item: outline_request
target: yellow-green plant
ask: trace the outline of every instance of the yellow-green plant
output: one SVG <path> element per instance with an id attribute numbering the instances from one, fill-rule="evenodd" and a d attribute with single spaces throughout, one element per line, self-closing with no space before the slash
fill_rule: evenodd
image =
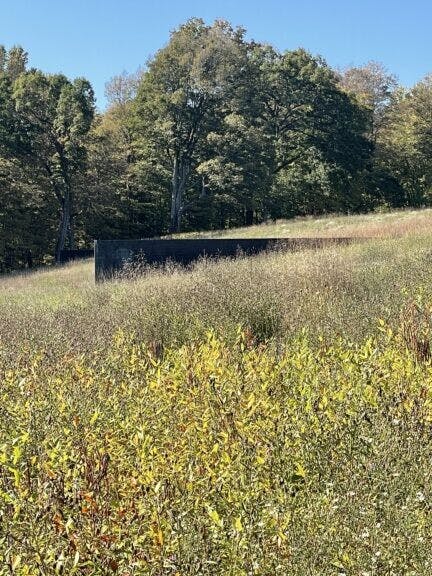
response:
<path id="1" fill-rule="evenodd" d="M 0 411 L 0 574 L 34 575 L 45 574 L 241 575 L 430 574 L 432 568 L 431 535 L 432 392 L 430 363 L 420 361 L 390 332 L 355 345 L 340 339 L 312 344 L 303 333 L 278 351 L 271 342 L 258 344 L 248 334 L 239 331 L 235 343 L 227 343 L 213 332 L 182 347 L 165 350 L 163 355 L 120 330 L 110 348 L 102 353 L 54 358 L 45 352 L 35 356 L 22 367 L 1 366 Z"/>

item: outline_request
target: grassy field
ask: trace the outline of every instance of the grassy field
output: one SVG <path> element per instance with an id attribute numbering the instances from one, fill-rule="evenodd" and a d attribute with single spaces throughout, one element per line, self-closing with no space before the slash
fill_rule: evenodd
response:
<path id="1" fill-rule="evenodd" d="M 176 235 L 180 237 L 206 238 L 211 237 L 217 238 L 224 237 L 240 238 L 245 237 L 340 237 L 387 237 L 429 233 L 432 225 L 432 210 L 427 208 L 422 210 L 405 210 L 357 215 L 337 215 L 317 217 L 303 217 L 287 220 L 282 220 L 249 227 L 232 229 L 221 231 L 188 233 Z"/>
<path id="2" fill-rule="evenodd" d="M 378 237 L 365 243 L 293 253 L 270 253 L 234 260 L 202 260 L 188 269 L 170 267 L 95 286 L 92 261 L 0 278 L 0 574 L 236 575 L 414 576 L 431 574 L 432 398 L 430 347 L 432 288 L 432 211 L 424 211 L 297 221 L 259 227 L 234 231 L 230 235 L 353 235 Z"/>

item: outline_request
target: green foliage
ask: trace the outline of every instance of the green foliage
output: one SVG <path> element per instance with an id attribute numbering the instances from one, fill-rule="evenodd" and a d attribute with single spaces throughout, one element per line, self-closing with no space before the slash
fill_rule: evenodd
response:
<path id="1" fill-rule="evenodd" d="M 22 172 L 19 162 L 0 159 L 0 271 L 6 271 L 27 266 L 31 266 L 35 263 L 43 261 L 49 249 L 54 250 L 53 237 L 55 233 L 56 213 L 52 206 L 46 201 L 46 196 L 32 183 L 21 180 Z"/>
<path id="2" fill-rule="evenodd" d="M 53 217 L 54 226 L 59 226 L 58 233 L 54 233 L 51 221 L 48 228 L 50 235 L 43 254 L 57 242 L 56 251 L 57 260 L 68 238 L 70 247 L 74 246 L 74 231 L 76 176 L 82 171 L 86 154 L 85 137 L 92 124 L 94 109 L 94 96 L 90 84 L 85 79 L 77 79 L 72 82 L 62 75 L 48 75 L 36 70 L 26 72 L 22 48 L 8 53 L 6 72 L 0 76 L 0 115 L 1 119 L 0 140 L 0 152 L 4 158 L 3 167 L 14 167 L 8 178 L 12 180 L 17 176 L 22 188 L 35 191 L 39 199 L 43 197 L 45 202 L 44 222 L 40 222 L 42 230 L 47 217 Z M 37 218 L 37 212 L 32 211 L 36 203 L 30 195 L 28 202 L 23 207 L 29 218 Z M 16 233 L 15 242 L 21 242 L 21 251 L 31 251 L 33 242 L 26 244 Z M 41 236 L 37 226 L 33 226 L 33 237 Z M 8 225 L 15 225 L 12 213 Z M 59 216 L 54 213 L 56 203 Z M 22 60 L 22 67 L 17 66 Z M 34 256 L 39 256 L 37 249 Z"/>
<path id="3" fill-rule="evenodd" d="M 206 26 L 201 19 L 191 19 L 172 34 L 169 44 L 158 52 L 149 64 L 149 69 L 144 75 L 138 91 L 136 106 L 136 123 L 143 156 L 150 156 L 155 164 L 161 165 L 171 173 L 171 231 L 178 231 L 183 214 L 196 199 L 196 191 L 187 190 L 193 172 L 206 158 L 206 137 L 211 132 L 217 131 L 230 105 L 231 96 L 239 82 L 238 72 L 245 58 L 245 51 L 242 31 L 233 29 L 225 21 L 216 21 L 213 26 Z M 201 171 L 203 179 L 200 189 L 203 196 L 206 190 L 204 167 Z"/>
<path id="4" fill-rule="evenodd" d="M 20 46 L 13 46 L 6 54 L 4 60 L 4 70 L 7 75 L 13 82 L 22 74 L 26 71 L 28 59 L 28 55 L 26 51 Z"/>
<path id="5" fill-rule="evenodd" d="M 56 248 L 56 257 L 58 261 L 68 236 L 70 249 L 74 247 L 74 225 L 75 209 L 74 202 L 75 184 L 74 179 L 83 164 L 85 153 L 84 139 L 91 126 L 94 110 L 94 98 L 93 91 L 88 81 L 80 78 L 71 83 L 64 75 L 45 75 L 38 71 L 22 74 L 14 84 L 13 98 L 25 144 L 25 156 L 36 168 L 51 190 L 59 205 L 60 213 L 60 223 Z"/>
<path id="6" fill-rule="evenodd" d="M 378 141 L 378 162 L 382 166 L 399 181 L 404 190 L 403 201 L 404 205 L 422 206 L 429 203 L 432 183 L 430 123 L 431 123 L 432 82 L 429 75 L 424 80 L 418 83 L 409 91 L 400 90 L 396 93 L 392 103 L 387 112 L 387 121 Z"/>
<path id="7" fill-rule="evenodd" d="M 213 221 L 220 227 L 241 223 L 250 224 L 255 220 L 310 211 L 308 199 L 304 203 L 303 211 L 280 184 L 279 174 L 284 178 L 290 172 L 310 171 L 314 163 L 331 183 L 328 187 L 340 189 L 349 177 L 361 168 L 370 154 L 371 147 L 364 135 L 367 119 L 363 110 L 343 92 L 339 90 L 336 76 L 322 59 L 315 58 L 303 50 L 280 54 L 270 47 L 245 42 L 241 30 L 233 31 L 225 22 L 217 22 L 211 27 L 206 27 L 201 20 L 191 20 L 172 35 L 170 43 L 155 56 L 143 78 L 138 94 L 136 110 L 137 131 L 140 136 L 142 156 L 153 157 L 152 166 L 163 165 L 171 174 L 171 230 L 179 230 L 181 217 L 191 225 L 213 227 Z M 324 203 L 324 210 L 332 210 L 335 206 L 349 208 L 349 201 L 342 204 L 333 190 L 324 192 L 330 199 Z M 295 194 L 303 195 L 300 176 L 294 183 Z M 270 194 L 272 183 L 277 192 Z M 315 212 L 324 211 L 317 204 Z"/>
<path id="8" fill-rule="evenodd" d="M 259 72 L 259 97 L 262 101 L 262 116 L 267 128 L 273 136 L 276 149 L 276 171 L 291 165 L 311 147 L 316 148 L 322 156 L 325 162 L 334 163 L 349 171 L 358 169 L 369 154 L 369 145 L 364 136 L 367 121 L 362 111 L 346 94 L 338 89 L 337 77 L 322 59 L 311 55 L 303 49 L 280 54 L 266 46 L 263 50 L 255 49 L 254 56 L 257 60 Z"/>

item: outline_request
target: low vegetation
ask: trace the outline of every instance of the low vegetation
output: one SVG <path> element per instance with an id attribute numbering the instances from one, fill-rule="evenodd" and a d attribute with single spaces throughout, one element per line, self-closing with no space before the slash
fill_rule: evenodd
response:
<path id="1" fill-rule="evenodd" d="M 339 574 L 429 574 L 432 567 L 430 540 L 432 525 L 430 512 L 432 391 L 430 367 L 421 365 L 391 336 L 354 346 L 338 339 L 331 345 L 311 346 L 306 337 L 299 337 L 280 353 L 267 346 L 255 347 L 248 334 L 239 334 L 233 347 L 209 333 L 205 338 L 158 357 L 152 347 L 135 344 L 120 330 L 107 353 L 92 358 L 67 357 L 54 369 L 49 352 L 32 357 L 25 369 L 6 370 L 1 392 L 1 499 L 0 558 L 4 574 L 206 574 L 210 575 Z"/>
<path id="2" fill-rule="evenodd" d="M 362 234 L 383 221 L 387 236 L 352 245 L 293 253 L 278 252 L 234 260 L 203 260 L 188 268 L 147 269 L 142 277 L 135 270 L 117 281 L 95 285 L 91 261 L 2 278 L 0 286 L 0 574 L 35 575 L 45 574 L 252 575 L 428 575 L 432 571 L 431 514 L 432 399 L 430 349 L 432 286 L 431 237 L 426 226 L 431 212 L 421 212 L 276 224 L 297 227 L 299 235 L 340 226 Z"/>

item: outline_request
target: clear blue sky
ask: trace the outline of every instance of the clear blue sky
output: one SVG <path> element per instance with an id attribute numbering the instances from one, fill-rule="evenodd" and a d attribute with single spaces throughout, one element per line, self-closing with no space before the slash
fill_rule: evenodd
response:
<path id="1" fill-rule="evenodd" d="M 410 86 L 432 70 L 432 0 L 213 0 L 23 0 L 0 0 L 0 43 L 9 46 L 20 43 L 30 54 L 30 65 L 48 72 L 62 72 L 70 77 L 85 76 L 93 83 L 100 109 L 104 107 L 104 86 L 106 81 L 123 70 L 134 71 L 168 41 L 170 31 L 189 18 L 197 15 L 210 23 L 216 18 L 225 18 L 235 25 L 242 25 L 248 30 L 248 38 L 271 43 L 281 50 L 302 46 L 315 54 L 323 55 L 331 66 L 361 65 L 371 59 L 381 61 L 405 85 Z"/>

